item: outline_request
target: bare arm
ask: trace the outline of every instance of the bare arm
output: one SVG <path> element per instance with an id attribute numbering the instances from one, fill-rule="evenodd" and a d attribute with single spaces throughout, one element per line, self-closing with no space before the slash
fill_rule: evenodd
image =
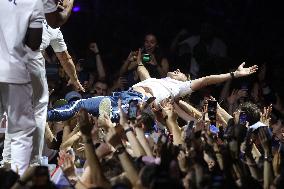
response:
<path id="1" fill-rule="evenodd" d="M 101 165 L 93 147 L 93 145 L 91 137 L 91 131 L 93 126 L 92 126 L 90 122 L 90 118 L 86 110 L 81 109 L 79 112 L 79 124 L 80 130 L 83 136 L 83 138 L 85 145 L 85 150 L 86 158 L 90 167 L 91 173 L 92 178 L 97 187 L 99 187 L 110 188 L 110 184 L 109 182 L 104 175 L 102 171 Z"/>
<path id="2" fill-rule="evenodd" d="M 153 156 L 152 151 L 148 142 L 145 136 L 144 132 L 142 128 L 136 127 L 135 129 L 137 137 L 137 138 L 139 142 L 143 148 L 147 156 Z"/>
<path id="3" fill-rule="evenodd" d="M 142 63 L 141 58 L 141 49 L 139 49 L 137 59 L 138 64 L 137 71 L 139 77 L 141 81 L 145 80 L 149 78 L 151 78 L 149 73 L 147 69 L 146 69 Z"/>
<path id="4" fill-rule="evenodd" d="M 212 75 L 208 76 L 193 80 L 192 81 L 191 89 L 194 91 L 196 91 L 207 86 L 224 82 L 231 79 L 233 74 L 235 78 L 244 77 L 252 74 L 256 72 L 258 68 L 256 65 L 252 66 L 248 68 L 244 68 L 245 63 L 242 63 L 235 72 L 227 73 L 226 74 Z"/>
<path id="5" fill-rule="evenodd" d="M 67 148 L 72 146 L 74 143 L 75 142 L 80 139 L 81 135 L 80 131 L 78 131 L 78 132 L 69 138 L 64 142 L 60 145 L 60 149 L 65 150 L 63 149 L 67 149 Z"/>
<path id="6" fill-rule="evenodd" d="M 56 55 L 58 58 L 64 70 L 67 74 L 70 79 L 70 82 L 79 90 L 85 91 L 81 84 L 80 83 L 77 76 L 76 71 L 72 58 L 69 54 L 67 50 L 62 52 L 57 52 Z"/>
<path id="7" fill-rule="evenodd" d="M 104 80 L 106 76 L 105 70 L 103 64 L 103 62 L 99 53 L 99 50 L 96 43 L 95 44 L 95 48 L 94 50 L 96 58 L 96 64 L 99 77 L 99 79 Z"/>

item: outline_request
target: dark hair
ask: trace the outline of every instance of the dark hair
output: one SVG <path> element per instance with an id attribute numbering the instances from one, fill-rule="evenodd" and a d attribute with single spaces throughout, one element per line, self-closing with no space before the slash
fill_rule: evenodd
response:
<path id="1" fill-rule="evenodd" d="M 247 121 L 249 122 L 249 125 L 252 125 L 258 122 L 259 120 L 260 122 L 260 110 L 257 105 L 250 102 L 247 102 L 240 104 L 239 108 L 240 110 L 245 112 L 247 117 Z"/>
<path id="2" fill-rule="evenodd" d="M 153 164 L 154 165 L 148 165 L 144 166 L 141 170 L 141 174 L 140 176 L 141 182 L 144 187 L 149 188 L 151 183 L 156 175 L 157 173 L 157 165 Z"/>
<path id="3" fill-rule="evenodd" d="M 5 168 L 0 168 L 0 188 L 2 189 L 7 188 L 11 188 L 18 179 L 19 177 L 19 175 L 11 170 L 3 169 Z"/>

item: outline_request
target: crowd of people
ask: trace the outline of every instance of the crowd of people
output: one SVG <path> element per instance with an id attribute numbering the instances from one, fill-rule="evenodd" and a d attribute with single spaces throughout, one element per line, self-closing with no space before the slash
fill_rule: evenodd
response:
<path id="1" fill-rule="evenodd" d="M 139 188 L 143 189 L 176 188 L 283 188 L 284 184 L 284 114 L 283 93 L 279 84 L 277 70 L 267 62 L 259 62 L 257 66 L 230 59 L 227 50 L 228 46 L 223 40 L 214 35 L 212 23 L 202 23 L 199 34 L 191 35 L 184 29 L 177 33 L 166 53 L 160 45 L 159 37 L 152 33 L 146 33 L 141 47 L 130 51 L 121 64 L 120 69 L 114 70 L 109 69 L 99 45 L 96 41 L 90 41 L 84 56 L 79 58 L 74 52 L 69 52 L 59 27 L 65 23 L 70 15 L 73 3 L 59 2 L 56 6 L 53 0 L 29 2 L 31 17 L 26 15 L 20 18 L 15 14 L 12 20 L 14 25 L 21 25 L 21 37 L 6 44 L 10 49 L 15 60 L 7 59 L 1 45 L 0 54 L 0 61 L 4 66 L 0 71 L 1 120 L 0 125 L 0 167 L 0 189 L 17 188 L 74 188 L 78 189 L 97 188 Z M 12 30 L 2 18 L 4 14 L 12 14 L 13 9 L 3 8 L 11 6 L 23 8 L 17 1 L 0 2 L 0 29 L 5 28 L 0 35 L 0 39 L 5 39 Z M 40 7 L 43 2 L 44 10 Z M 234 63 L 239 62 L 239 67 Z"/>

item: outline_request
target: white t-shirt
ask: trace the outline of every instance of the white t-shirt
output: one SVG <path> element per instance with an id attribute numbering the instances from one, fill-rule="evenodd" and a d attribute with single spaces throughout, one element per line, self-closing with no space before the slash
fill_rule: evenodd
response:
<path id="1" fill-rule="evenodd" d="M 55 52 L 62 52 L 67 50 L 67 46 L 64 40 L 62 32 L 61 33 L 60 28 L 53 29 L 53 28 L 49 26 L 46 20 L 45 19 L 43 23 L 43 27 L 42 42 L 40 48 L 41 51 L 46 49 L 50 44 Z"/>
<path id="2" fill-rule="evenodd" d="M 169 77 L 168 77 L 160 79 L 152 78 L 147 79 L 136 84 L 132 87 L 145 87 L 149 88 L 152 92 L 153 96 L 157 98 L 155 100 L 157 104 L 161 102 L 163 100 L 169 97 L 175 98 L 184 96 L 188 94 L 190 95 L 193 92 L 191 88 L 191 81 L 184 81 L 186 82 L 176 80 Z"/>
<path id="3" fill-rule="evenodd" d="M 55 2 L 55 0 L 42 0 L 44 5 L 44 13 L 48 13 L 55 12 L 57 10 L 57 6 Z"/>
<path id="4" fill-rule="evenodd" d="M 11 1 L 5 0 L 1 0 L 0 3 L 0 82 L 11 83 L 26 83 L 30 81 L 30 77 L 26 68 L 28 49 L 24 44 L 24 41 L 26 34 L 28 28 L 42 28 L 42 22 L 44 18 L 42 0 L 15 0 Z"/>

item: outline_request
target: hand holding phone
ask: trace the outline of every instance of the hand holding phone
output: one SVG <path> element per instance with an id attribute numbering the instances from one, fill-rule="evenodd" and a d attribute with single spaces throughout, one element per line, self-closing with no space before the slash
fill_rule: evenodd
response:
<path id="1" fill-rule="evenodd" d="M 130 100 L 129 103 L 128 112 L 128 116 L 129 120 L 135 120 L 137 116 L 138 110 L 138 100 Z"/>

